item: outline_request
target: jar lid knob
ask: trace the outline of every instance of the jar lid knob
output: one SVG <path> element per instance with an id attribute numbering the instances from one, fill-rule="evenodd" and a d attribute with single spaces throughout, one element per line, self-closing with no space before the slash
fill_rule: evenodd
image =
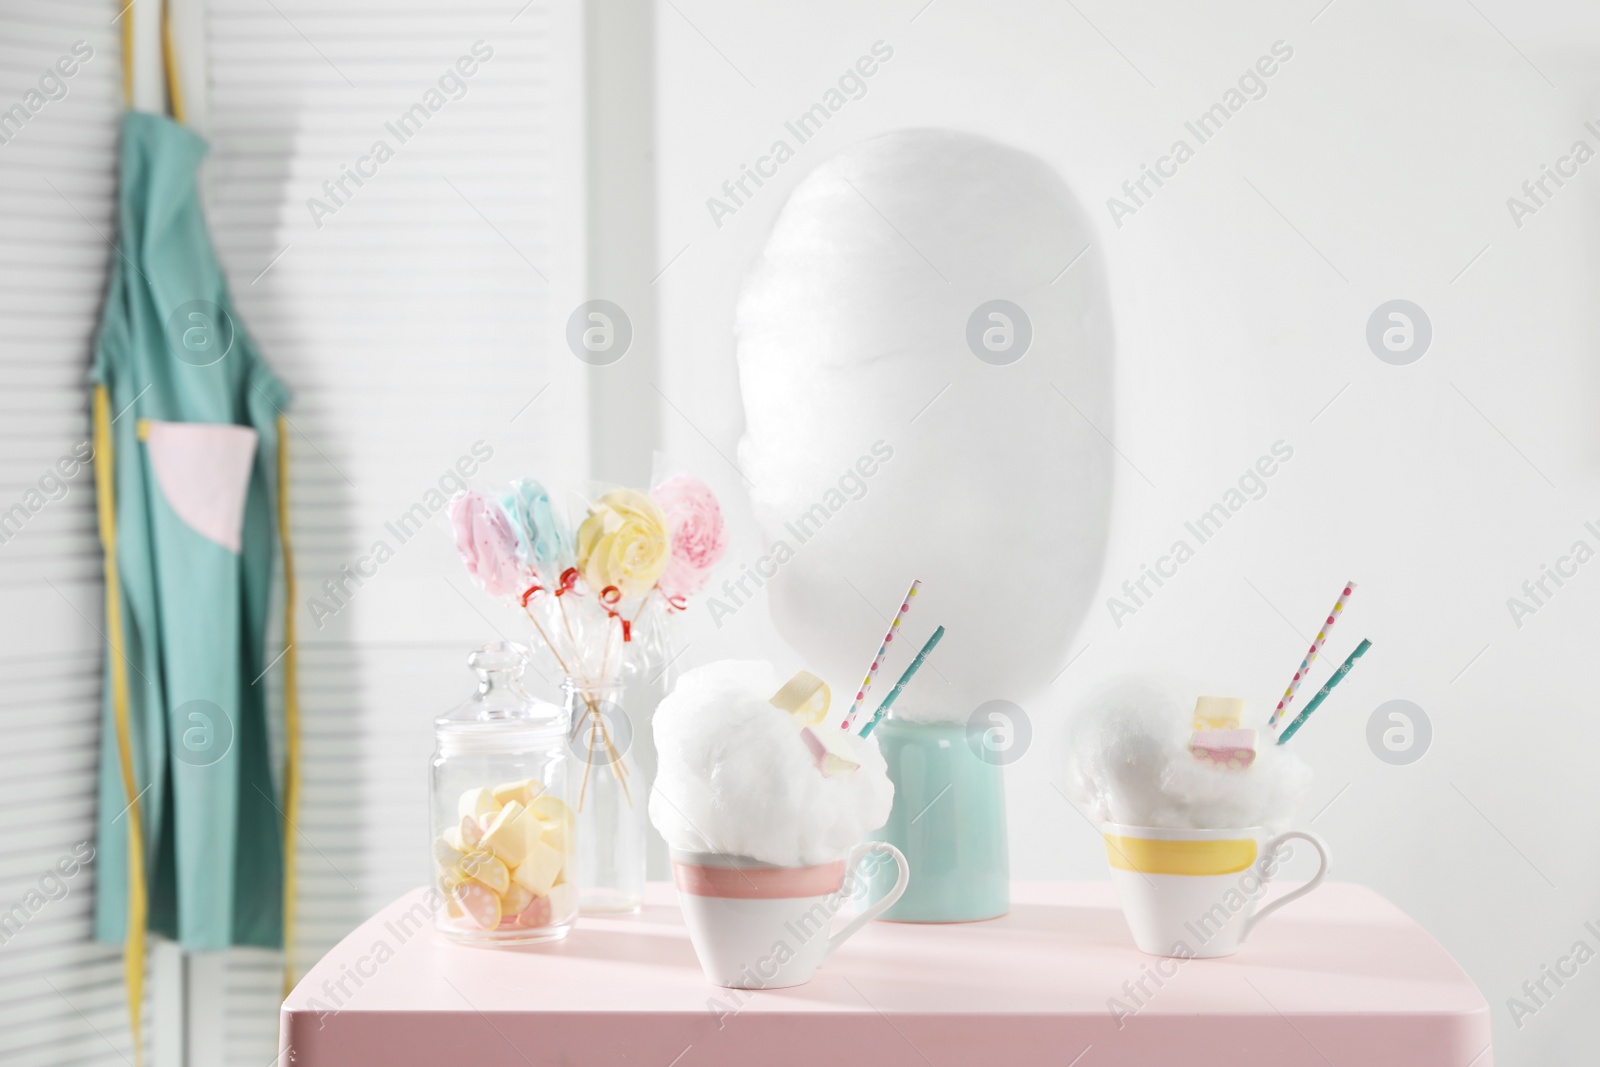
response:
<path id="1" fill-rule="evenodd" d="M 467 664 L 483 678 L 493 672 L 513 672 L 517 675 L 521 674 L 528 661 L 528 651 L 525 647 L 510 641 L 497 641 L 486 644 L 473 652 L 468 657 Z"/>

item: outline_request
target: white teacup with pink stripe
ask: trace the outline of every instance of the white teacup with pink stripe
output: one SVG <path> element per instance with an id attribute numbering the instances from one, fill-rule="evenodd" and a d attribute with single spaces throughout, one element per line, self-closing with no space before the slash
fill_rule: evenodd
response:
<path id="1" fill-rule="evenodd" d="M 672 850 L 674 878 L 689 935 L 707 978 L 719 986 L 744 989 L 775 989 L 804 984 L 841 943 L 897 902 L 910 880 L 909 864 L 897 848 L 884 842 L 862 842 L 844 859 L 811 866 L 782 867 L 741 856 Z M 889 860 L 898 865 L 898 879 L 889 893 L 830 934 L 833 918 L 848 905 L 857 888 L 870 884 L 871 865 Z"/>

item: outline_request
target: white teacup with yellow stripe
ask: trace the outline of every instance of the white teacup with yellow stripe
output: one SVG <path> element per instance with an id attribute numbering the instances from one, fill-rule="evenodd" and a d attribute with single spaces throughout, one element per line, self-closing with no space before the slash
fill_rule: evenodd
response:
<path id="1" fill-rule="evenodd" d="M 1330 867 L 1330 850 L 1325 841 L 1311 833 L 1297 830 L 1275 835 L 1263 828 L 1217 829 L 1157 828 L 1107 824 L 1101 827 L 1113 878 L 1134 940 L 1141 950 L 1154 955 L 1184 958 L 1210 958 L 1235 954 L 1259 921 L 1286 904 L 1310 892 L 1324 880 Z M 1319 869 L 1309 881 L 1256 911 L 1266 886 L 1286 857 L 1285 846 L 1294 839 L 1307 841 L 1319 856 Z"/>

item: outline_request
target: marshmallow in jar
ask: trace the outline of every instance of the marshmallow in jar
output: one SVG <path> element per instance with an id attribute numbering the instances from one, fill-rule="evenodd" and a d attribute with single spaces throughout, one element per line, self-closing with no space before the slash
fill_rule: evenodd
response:
<path id="1" fill-rule="evenodd" d="M 435 721 L 436 743 L 431 775 L 432 859 L 439 906 L 435 912 L 436 926 L 453 939 L 482 943 L 522 943 L 563 938 L 574 923 L 578 908 L 573 812 L 569 805 L 570 761 L 566 743 L 567 716 L 562 707 L 533 699 L 520 685 L 525 656 L 520 647 L 504 642 L 484 646 L 467 661 L 479 677 L 478 692 L 462 706 Z"/>

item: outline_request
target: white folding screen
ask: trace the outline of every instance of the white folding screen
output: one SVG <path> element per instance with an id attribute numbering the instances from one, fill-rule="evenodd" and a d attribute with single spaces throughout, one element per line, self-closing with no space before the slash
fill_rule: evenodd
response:
<path id="1" fill-rule="evenodd" d="M 564 347 L 564 321 L 583 296 L 581 26 L 578 5 L 391 0 L 213 0 L 206 11 L 211 155 L 206 182 L 212 230 L 246 328 L 292 391 L 290 504 L 300 591 L 297 604 L 303 733 L 303 804 L 294 841 L 300 871 L 297 963 L 302 970 L 373 910 L 428 878 L 425 798 L 432 720 L 471 689 L 463 657 L 484 640 L 522 634 L 468 585 L 436 507 L 463 471 L 485 486 L 527 472 L 582 474 L 587 463 L 586 368 Z M 271 953 L 239 952 L 190 965 L 190 1061 L 258 1066 L 273 1053 L 278 960 Z"/>
<path id="2" fill-rule="evenodd" d="M 485 484 L 529 470 L 581 476 L 587 465 L 586 376 L 561 340 L 567 314 L 583 297 L 581 29 L 575 5 L 415 2 L 278 3 L 218 0 L 206 9 L 207 131 L 214 148 L 205 179 L 213 231 L 245 324 L 293 391 L 291 503 L 298 572 L 305 799 L 294 838 L 300 872 L 298 962 L 302 968 L 378 906 L 426 878 L 424 804 L 430 718 L 466 694 L 465 652 L 498 632 L 518 638 L 513 620 L 480 603 L 459 572 L 434 504 L 464 469 Z M 0 581 L 8 609 L 0 620 L 0 1061 L 22 1067 L 131 1061 L 118 949 L 89 942 L 93 863 L 64 878 L 49 872 L 93 844 L 102 662 L 100 565 L 87 451 L 87 363 L 115 233 L 116 121 L 121 108 L 116 2 L 3 0 L 0 37 Z M 171 1000 L 188 985 L 187 1062 L 262 1065 L 274 1056 L 279 958 L 242 951 L 190 960 L 186 984 L 170 969 L 150 982 Z M 175 1036 L 180 1005 L 157 1003 L 146 1029 Z M 156 1041 L 157 1061 L 178 1062 L 179 1044 Z"/>
<path id="3" fill-rule="evenodd" d="M 90 942 L 95 864 L 62 878 L 57 863 L 93 849 L 103 644 L 101 566 L 95 525 L 93 475 L 80 461 L 89 455 L 87 369 L 114 238 L 117 121 L 121 108 L 116 5 L 107 0 L 6 0 L 0 4 L 0 313 L 0 581 L 7 610 L 0 612 L 0 1061 L 11 1067 L 123 1063 L 132 1053 L 124 999 L 120 950 Z"/>

